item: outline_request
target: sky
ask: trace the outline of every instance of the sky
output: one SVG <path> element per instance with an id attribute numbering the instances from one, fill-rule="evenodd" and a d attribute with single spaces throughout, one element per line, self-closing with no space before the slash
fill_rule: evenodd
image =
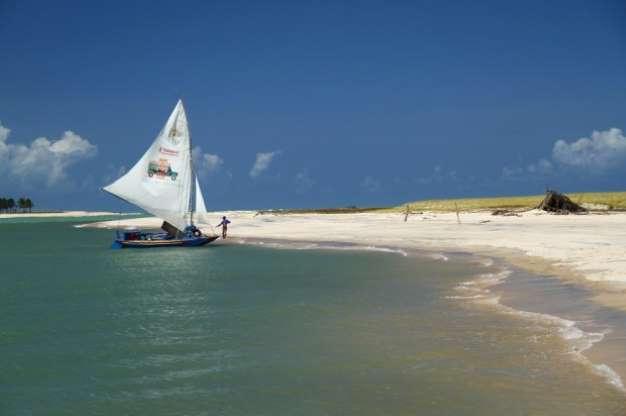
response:
<path id="1" fill-rule="evenodd" d="M 128 211 L 134 209 L 99 189 L 133 166 L 155 138 L 179 98 L 185 101 L 200 179 L 208 209 L 245 209 L 291 207 L 381 206 L 428 198 L 536 194 L 550 187 L 566 192 L 626 190 L 626 4 L 623 0 L 565 1 L 463 1 L 255 2 L 143 2 L 0 1 L 0 196 L 29 196 L 40 209 L 99 209 Z"/>

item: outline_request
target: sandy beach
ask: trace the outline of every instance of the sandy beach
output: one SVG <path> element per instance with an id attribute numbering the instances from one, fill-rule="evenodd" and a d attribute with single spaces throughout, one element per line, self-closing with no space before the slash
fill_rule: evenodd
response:
<path id="1" fill-rule="evenodd" d="M 575 278 L 583 278 L 589 282 L 608 282 L 613 287 L 626 288 L 626 213 L 575 215 L 553 215 L 534 210 L 514 216 L 494 216 L 487 212 L 460 213 L 460 223 L 455 213 L 434 213 L 412 214 L 404 223 L 404 215 L 395 213 L 325 214 L 268 214 L 258 215 L 253 211 L 214 212 L 208 215 L 216 217 L 215 224 L 223 214 L 231 218 L 230 236 L 241 240 L 249 238 L 274 239 L 297 241 L 340 242 L 371 246 L 474 252 L 506 257 L 512 263 L 535 271 Z M 160 219 L 148 217 L 87 224 L 83 226 L 102 228 L 127 227 L 159 228 Z M 613 299 L 620 304 L 626 303 L 620 299 Z M 209 228 L 204 226 L 204 232 L 210 232 Z"/>

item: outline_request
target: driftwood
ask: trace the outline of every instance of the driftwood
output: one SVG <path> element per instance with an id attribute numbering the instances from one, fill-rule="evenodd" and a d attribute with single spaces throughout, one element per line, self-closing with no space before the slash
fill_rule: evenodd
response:
<path id="1" fill-rule="evenodd" d="M 518 212 L 505 209 L 497 209 L 492 212 L 492 215 L 497 216 L 515 216 L 519 217 L 522 215 L 518 213 Z"/>
<path id="2" fill-rule="evenodd" d="M 565 195 L 553 190 L 547 190 L 545 197 L 537 207 L 538 209 L 558 214 L 583 213 L 587 213 L 587 209 L 575 203 Z"/>

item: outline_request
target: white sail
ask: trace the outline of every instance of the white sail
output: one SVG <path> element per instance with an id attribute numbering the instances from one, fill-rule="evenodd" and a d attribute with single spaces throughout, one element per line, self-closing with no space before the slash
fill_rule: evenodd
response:
<path id="1" fill-rule="evenodd" d="M 214 234 L 213 228 L 210 225 L 205 203 L 203 196 L 197 176 L 195 182 L 195 205 L 194 220 L 199 223 L 203 224 L 204 228 L 209 227 Z"/>
<path id="2" fill-rule="evenodd" d="M 194 209 L 193 202 L 193 187 L 200 188 L 193 172 L 191 153 L 191 142 L 186 115 L 182 102 L 179 100 L 163 128 L 147 151 L 137 163 L 123 176 L 103 189 L 108 192 L 143 209 L 149 213 L 166 221 L 183 231 L 191 220 L 191 213 Z M 199 200 L 204 208 L 204 201 L 200 192 L 196 198 L 196 205 Z"/>
<path id="3" fill-rule="evenodd" d="M 195 212 L 200 214 L 201 213 L 207 213 L 205 203 L 199 183 L 197 176 L 195 180 L 196 192 L 195 196 L 196 200 L 195 207 Z"/>

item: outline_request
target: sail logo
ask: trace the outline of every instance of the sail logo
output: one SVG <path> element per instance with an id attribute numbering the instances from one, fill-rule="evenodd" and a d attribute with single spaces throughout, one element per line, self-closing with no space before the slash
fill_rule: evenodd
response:
<path id="1" fill-rule="evenodd" d="M 180 139 L 178 136 L 179 132 L 176 127 L 176 124 L 174 124 L 170 130 L 168 134 L 168 138 L 171 143 L 175 145 L 177 145 L 180 143 Z"/>
<path id="2" fill-rule="evenodd" d="M 178 173 L 172 170 L 170 164 L 167 159 L 160 159 L 157 161 L 150 161 L 148 167 L 147 172 L 149 177 L 155 177 L 160 179 L 164 179 L 168 177 L 173 181 L 175 181 L 177 177 Z"/>
<path id="3" fill-rule="evenodd" d="M 173 156 L 178 156 L 179 152 L 176 150 L 169 149 L 164 147 L 159 147 L 159 152 L 166 155 Z"/>

